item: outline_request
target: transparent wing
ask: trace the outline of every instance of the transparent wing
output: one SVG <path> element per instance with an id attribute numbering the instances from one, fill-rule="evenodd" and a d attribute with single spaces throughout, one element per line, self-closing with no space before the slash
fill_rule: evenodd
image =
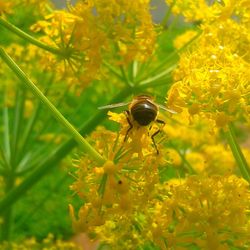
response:
<path id="1" fill-rule="evenodd" d="M 177 112 L 173 110 L 169 109 L 162 105 L 158 104 L 156 104 L 160 107 L 159 108 L 165 111 L 169 112 L 173 114 L 177 114 Z"/>
<path id="2" fill-rule="evenodd" d="M 98 108 L 99 110 L 106 109 L 116 108 L 120 107 L 127 106 L 130 102 L 126 103 L 119 103 L 107 105 L 99 107 Z"/>

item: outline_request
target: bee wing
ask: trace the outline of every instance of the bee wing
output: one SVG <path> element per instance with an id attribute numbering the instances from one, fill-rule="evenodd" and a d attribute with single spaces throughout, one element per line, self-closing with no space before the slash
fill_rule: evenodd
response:
<path id="1" fill-rule="evenodd" d="M 97 108 L 100 110 L 104 109 L 108 109 L 120 107 L 127 106 L 130 102 L 126 103 L 119 103 L 107 105 L 99 107 Z"/>
<path id="2" fill-rule="evenodd" d="M 173 114 L 177 114 L 177 112 L 173 110 L 169 109 L 162 105 L 158 104 L 159 108 L 165 111 L 169 112 Z"/>

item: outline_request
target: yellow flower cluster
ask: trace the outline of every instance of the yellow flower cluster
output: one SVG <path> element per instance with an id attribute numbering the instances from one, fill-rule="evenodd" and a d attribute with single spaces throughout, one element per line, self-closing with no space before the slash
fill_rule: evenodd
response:
<path id="1" fill-rule="evenodd" d="M 39 243 L 35 238 L 25 239 L 22 243 L 10 242 L 5 242 L 0 244 L 0 249 L 3 250 L 67 250 L 79 250 L 83 249 L 79 247 L 74 243 L 72 242 L 68 242 L 60 240 L 56 240 L 52 234 L 49 234 L 43 241 Z"/>
<path id="2" fill-rule="evenodd" d="M 156 203 L 151 215 L 147 215 L 152 229 L 144 233 L 153 238 L 153 241 L 157 243 L 162 249 L 181 249 L 189 246 L 198 247 L 201 249 L 229 249 L 232 247 L 246 249 L 250 248 L 250 222 L 248 216 L 250 205 L 250 199 L 249 184 L 244 180 L 233 175 L 205 177 L 199 176 L 191 176 L 185 179 L 183 182 L 167 183 L 159 188 L 159 196 L 166 197 Z"/>
<path id="3" fill-rule="evenodd" d="M 166 154 L 170 164 L 175 167 L 182 168 L 188 163 L 192 166 L 193 170 L 197 173 L 205 173 L 209 175 L 214 174 L 222 174 L 237 173 L 237 165 L 231 152 L 228 146 L 222 143 L 221 136 L 218 130 L 213 127 L 213 122 L 206 120 L 199 116 L 195 116 L 190 120 L 187 111 L 175 115 L 170 119 L 166 119 L 166 124 L 163 129 L 163 131 L 166 135 L 168 139 L 166 143 L 167 149 L 163 152 Z M 249 164 L 250 164 L 250 150 L 246 147 L 242 146 L 243 152 Z M 183 156 L 186 160 L 182 159 Z"/>
<path id="4" fill-rule="evenodd" d="M 243 17 L 243 16 L 249 18 L 249 4 L 248 0 L 216 0 L 212 1 L 200 0 L 166 0 L 166 3 L 172 6 L 172 11 L 175 15 L 180 14 L 185 17 L 185 21 L 190 22 L 199 22 L 197 21 L 206 22 L 214 22 L 220 20 L 224 20 L 233 16 L 233 15 Z"/>
<path id="5" fill-rule="evenodd" d="M 172 12 L 177 15 L 178 14 L 182 14 L 185 18 L 186 21 L 198 21 L 214 17 L 213 9 L 210 5 L 209 7 L 207 3 L 205 0 L 193 0 L 195 1 L 189 0 L 166 0 L 166 3 L 172 6 Z"/>
<path id="6" fill-rule="evenodd" d="M 70 212 L 73 222 L 73 226 L 76 231 L 91 233 L 95 233 L 97 239 L 106 244 L 111 244 L 114 249 L 132 249 L 137 245 L 142 244 L 143 239 L 130 240 L 134 237 L 140 237 L 134 224 L 138 211 L 142 212 L 146 209 L 145 205 L 150 201 L 152 196 L 156 195 L 154 191 L 154 187 L 159 181 L 158 166 L 165 164 L 162 157 L 156 153 L 155 148 L 148 142 L 139 152 L 136 150 L 140 148 L 144 136 L 151 140 L 147 133 L 143 135 L 139 132 L 137 135 L 138 145 L 133 147 L 131 142 L 136 136 L 132 133 L 128 138 L 128 142 L 124 142 L 124 135 L 122 131 L 120 135 L 100 128 L 98 131 L 94 132 L 91 137 L 95 145 L 108 160 L 102 167 L 97 167 L 95 163 L 86 157 L 82 157 L 76 162 L 77 172 L 76 180 L 71 187 L 85 203 L 80 209 L 76 217 L 73 207 L 70 204 Z M 123 114 L 119 116 L 123 120 Z M 112 119 L 116 116 L 113 114 Z M 116 119 L 119 119 L 117 114 Z M 133 236 L 133 230 L 135 235 Z"/>
<path id="7" fill-rule="evenodd" d="M 92 134 L 93 143 L 108 160 L 102 167 L 98 167 L 95 163 L 84 156 L 75 162 L 77 167 L 76 180 L 71 187 L 79 196 L 83 203 L 76 216 L 72 205 L 70 205 L 70 211 L 75 231 L 87 233 L 104 245 L 109 245 L 109 249 L 134 249 L 148 242 L 163 249 L 169 249 L 173 247 L 180 250 L 182 246 L 196 246 L 202 249 L 226 249 L 230 246 L 238 247 L 249 246 L 250 224 L 248 214 L 250 207 L 250 200 L 249 185 L 243 179 L 231 174 L 228 170 L 234 167 L 230 153 L 221 146 L 205 145 L 202 153 L 198 153 L 197 164 L 207 160 L 210 166 L 207 171 L 199 170 L 200 174 L 177 180 L 172 179 L 166 182 L 162 182 L 160 172 L 173 164 L 169 161 L 169 157 L 164 148 L 159 156 L 155 153 L 151 143 L 145 144 L 140 153 L 128 143 L 123 141 L 128 127 L 123 127 L 118 135 L 102 128 Z M 109 113 L 112 120 L 118 121 L 125 126 L 126 118 L 124 114 Z M 134 140 L 134 144 L 140 145 L 140 134 L 134 127 L 134 132 L 129 135 L 128 140 Z M 195 168 L 195 160 L 194 153 L 190 152 L 185 156 Z M 181 158 L 169 151 L 176 164 L 180 164 Z M 224 175 L 214 175 L 215 171 Z M 147 138 L 151 139 L 147 133 Z"/>
<path id="8" fill-rule="evenodd" d="M 0 0 L 0 15 L 5 14 L 11 13 L 12 7 L 13 4 L 10 2 L 6 0 Z"/>
<path id="9" fill-rule="evenodd" d="M 238 119 L 243 116 L 247 119 L 249 115 L 250 105 L 250 86 L 249 81 L 250 77 L 249 66 L 249 46 L 250 42 L 249 33 L 249 26 L 242 25 L 235 21 L 229 19 L 218 23 L 206 24 L 201 26 L 203 32 L 200 38 L 193 45 L 190 50 L 182 54 L 178 68 L 174 73 L 175 82 L 169 91 L 168 102 L 169 107 L 179 112 L 184 108 L 188 109 L 190 116 L 200 115 L 205 119 L 212 120 L 217 127 L 224 127 L 230 122 Z"/>
<path id="10" fill-rule="evenodd" d="M 28 10 L 29 8 L 33 10 L 33 14 L 36 13 L 42 14 L 41 13 L 45 14 L 52 5 L 52 3 L 48 0 L 14 0 L 10 1 L 4 0 L 0 0 L 0 15 L 5 14 L 12 14 L 16 12 L 14 11 L 20 11 L 20 7 L 21 9 L 24 5 Z"/>
<path id="11" fill-rule="evenodd" d="M 63 67 L 63 62 L 59 63 L 57 58 L 49 56 L 47 65 L 60 71 L 71 70 L 78 79 L 81 85 L 84 86 L 92 80 L 99 78 L 101 73 L 100 69 L 102 61 L 104 58 L 117 65 L 126 65 L 134 60 L 144 61 L 153 53 L 155 44 L 156 34 L 150 13 L 150 5 L 148 0 L 138 1 L 121 1 L 116 0 L 110 1 L 89 0 L 87 1 L 78 1 L 75 6 L 68 6 L 68 10 L 54 11 L 44 17 L 44 20 L 39 21 L 30 28 L 36 32 L 43 32 L 42 40 L 48 44 L 54 45 L 55 43 L 61 50 L 62 54 L 62 58 L 66 67 Z"/>

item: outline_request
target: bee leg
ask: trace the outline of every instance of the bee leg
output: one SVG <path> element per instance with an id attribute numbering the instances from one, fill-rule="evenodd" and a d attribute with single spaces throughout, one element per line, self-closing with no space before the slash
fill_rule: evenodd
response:
<path id="1" fill-rule="evenodd" d="M 162 120 L 158 119 L 155 121 L 160 124 L 163 124 L 163 127 L 166 123 Z"/>
<path id="2" fill-rule="evenodd" d="M 160 129 L 156 131 L 151 137 L 153 144 L 156 150 L 157 156 L 159 153 L 159 151 L 157 145 L 156 145 L 154 137 L 160 132 Z"/>
<path id="3" fill-rule="evenodd" d="M 158 129 L 151 137 L 152 141 L 157 153 L 158 156 L 159 152 L 159 151 L 154 139 L 154 138 L 161 130 L 162 129 Z M 164 127 L 165 123 L 163 120 L 161 120 L 157 119 L 156 122 L 160 124 L 163 124 Z"/>
<path id="4" fill-rule="evenodd" d="M 133 127 L 133 126 L 129 118 L 129 112 L 127 109 L 125 112 L 128 124 L 129 124 L 129 127 L 126 133 L 124 140 L 124 142 L 127 140 L 128 134 Z"/>
<path id="5" fill-rule="evenodd" d="M 152 124 L 149 128 L 148 132 L 148 136 L 150 136 L 150 131 L 152 128 Z"/>

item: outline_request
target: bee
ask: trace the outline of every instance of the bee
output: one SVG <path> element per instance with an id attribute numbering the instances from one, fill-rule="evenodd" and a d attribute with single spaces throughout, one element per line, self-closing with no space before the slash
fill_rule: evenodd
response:
<path id="1" fill-rule="evenodd" d="M 129 127 L 127 131 L 125 136 L 124 141 L 126 141 L 129 133 L 132 129 L 134 124 L 136 123 L 140 126 L 149 126 L 151 123 L 156 122 L 160 124 L 165 125 L 165 121 L 158 119 L 159 109 L 162 109 L 171 113 L 176 113 L 175 111 L 168 109 L 161 105 L 154 102 L 153 97 L 152 97 L 148 95 L 138 95 L 133 98 L 131 102 L 125 103 L 120 103 L 108 105 L 100 107 L 98 108 L 101 109 L 106 109 L 119 107 L 128 106 L 128 110 L 125 111 L 126 116 Z M 154 137 L 162 130 L 159 129 L 151 135 L 151 138 L 156 151 L 158 155 L 159 153 Z"/>

